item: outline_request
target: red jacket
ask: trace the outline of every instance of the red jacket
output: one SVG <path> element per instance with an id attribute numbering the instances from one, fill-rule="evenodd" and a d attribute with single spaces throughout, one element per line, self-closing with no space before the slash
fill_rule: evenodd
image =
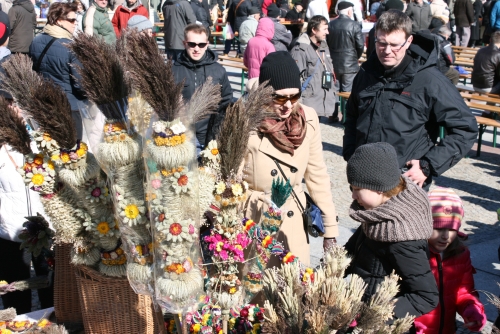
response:
<path id="1" fill-rule="evenodd" d="M 116 36 L 120 38 L 121 30 L 127 28 L 128 21 L 132 16 L 137 15 L 142 15 L 149 18 L 149 14 L 147 9 L 141 4 L 131 10 L 130 10 L 122 5 L 118 6 L 114 14 L 112 21 Z M 136 0 L 139 1 L 141 0 Z"/>
<path id="2" fill-rule="evenodd" d="M 430 265 L 432 271 L 435 277 L 439 290 L 440 302 L 434 310 L 416 319 L 415 323 L 419 322 L 427 328 L 422 331 L 426 334 L 454 334 L 456 331 L 455 320 L 457 311 L 461 315 L 468 305 L 475 304 L 481 309 L 484 315 L 484 307 L 478 299 L 478 294 L 474 290 L 474 283 L 473 274 L 476 272 L 471 263 L 469 250 L 465 248 L 465 251 L 458 255 L 441 261 L 441 255 L 431 250 Z M 439 330 L 442 325 L 442 331 Z"/>

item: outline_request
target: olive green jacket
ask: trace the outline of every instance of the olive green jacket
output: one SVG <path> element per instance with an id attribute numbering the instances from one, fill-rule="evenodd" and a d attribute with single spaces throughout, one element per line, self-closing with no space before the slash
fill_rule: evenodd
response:
<path id="1" fill-rule="evenodd" d="M 93 35 L 101 36 L 108 44 L 113 44 L 116 40 L 116 35 L 112 24 L 110 20 L 108 15 L 107 8 L 102 8 L 94 4 L 87 10 L 84 16 L 83 21 L 83 29 L 85 33 L 92 36 Z"/>

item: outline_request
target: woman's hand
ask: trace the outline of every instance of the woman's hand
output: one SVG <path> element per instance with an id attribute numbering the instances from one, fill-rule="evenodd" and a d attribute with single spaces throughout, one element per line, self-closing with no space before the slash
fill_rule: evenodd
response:
<path id="1" fill-rule="evenodd" d="M 324 251 L 325 251 L 332 247 L 336 245 L 337 242 L 335 237 L 333 238 L 324 238 L 323 241 L 323 247 Z"/>

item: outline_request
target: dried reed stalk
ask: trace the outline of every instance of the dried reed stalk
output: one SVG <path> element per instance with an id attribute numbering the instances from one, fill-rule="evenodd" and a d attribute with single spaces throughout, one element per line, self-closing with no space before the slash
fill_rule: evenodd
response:
<path id="1" fill-rule="evenodd" d="M 3 82 L 3 89 L 11 93 L 12 96 L 16 99 L 16 103 L 24 110 L 26 109 L 26 104 L 34 98 L 34 88 L 43 84 L 43 78 L 34 71 L 32 69 L 33 64 L 29 56 L 22 54 L 14 54 L 7 61 L 2 64 L 6 74 L 0 74 Z"/>
<path id="2" fill-rule="evenodd" d="M 172 62 L 165 62 L 159 50 L 154 38 L 141 35 L 137 30 L 131 29 L 123 33 L 118 42 L 118 49 L 122 62 L 130 77 L 134 88 L 138 90 L 158 115 L 161 120 L 166 121 L 172 121 L 178 117 L 182 104 L 181 94 L 183 87 L 183 82 L 176 84 L 172 69 Z"/>
<path id="3" fill-rule="evenodd" d="M 76 144 L 76 129 L 71 114 L 71 106 L 65 94 L 60 87 L 50 80 L 44 80 L 43 77 L 32 70 L 32 61 L 25 55 L 15 55 L 3 64 L 6 74 L 4 81 L 7 90 L 12 94 L 19 106 L 33 118 L 39 125 L 42 131 L 49 133 L 52 138 L 62 147 L 68 149 L 73 148 Z"/>
<path id="4" fill-rule="evenodd" d="M 4 97 L 0 97 L 0 147 L 5 144 L 8 144 L 17 151 L 25 155 L 32 153 L 30 145 L 30 138 L 24 122 L 23 118 L 18 115 L 16 110 L 10 106 L 8 101 Z"/>
<path id="5" fill-rule="evenodd" d="M 221 172 L 223 179 L 229 179 L 231 175 L 236 173 L 246 154 L 249 137 L 251 131 L 256 129 L 265 118 L 272 117 L 276 117 L 276 115 L 267 111 L 269 105 L 271 101 L 272 87 L 264 85 L 261 85 L 250 93 L 246 102 L 241 99 L 231 106 L 227 108 L 225 117 L 220 129 L 217 139 L 219 151 L 221 158 Z"/>
<path id="6" fill-rule="evenodd" d="M 68 48 L 74 53 L 80 62 L 82 66 L 76 65 L 77 70 L 81 76 L 81 80 L 80 84 L 85 91 L 88 98 L 99 106 L 110 104 L 120 101 L 127 97 L 128 93 L 128 88 L 124 76 L 124 72 L 117 53 L 114 47 L 108 44 L 101 38 L 84 34 L 79 34 L 72 43 L 67 44 Z M 121 119 L 125 116 L 114 107 L 103 111 L 107 119 Z"/>

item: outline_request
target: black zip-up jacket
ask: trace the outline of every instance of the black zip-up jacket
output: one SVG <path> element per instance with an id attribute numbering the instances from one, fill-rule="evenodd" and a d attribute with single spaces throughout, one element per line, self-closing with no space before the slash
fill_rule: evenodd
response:
<path id="1" fill-rule="evenodd" d="M 367 301 L 375 293 L 378 286 L 393 270 L 401 277 L 400 290 L 396 296 L 397 300 L 394 310 L 395 319 L 405 317 L 407 313 L 417 317 L 431 311 L 438 305 L 439 295 L 435 279 L 430 269 L 428 257 L 429 253 L 427 240 L 419 240 L 395 242 L 383 242 L 370 239 L 365 235 L 361 225 L 346 244 L 345 248 L 353 259 L 345 274 L 355 274 L 363 278 L 367 286 L 362 301 Z"/>
<path id="2" fill-rule="evenodd" d="M 500 82 L 500 49 L 492 43 L 490 45 L 479 50 L 474 58 L 474 63 L 471 80 L 474 87 L 481 88 L 491 88 Z"/>
<path id="3" fill-rule="evenodd" d="M 330 50 L 330 54 L 336 74 L 357 73 L 359 69 L 358 60 L 362 56 L 364 45 L 364 41 L 359 22 L 351 19 L 346 15 L 341 14 L 339 17 L 329 22 L 329 33 L 327 36 L 327 43 Z"/>
<path id="4" fill-rule="evenodd" d="M 478 130 L 477 123 L 469 108 L 465 104 L 457 89 L 437 68 L 439 46 L 433 39 L 420 35 L 414 35 L 414 39 L 407 52 L 408 62 L 402 62 L 406 67 L 397 70 L 393 77 L 387 75 L 392 71 L 385 71 L 375 52 L 370 57 L 361 67 L 354 80 L 351 94 L 347 104 L 345 131 L 343 142 L 343 157 L 347 162 L 357 147 L 367 143 L 380 142 L 389 142 L 396 150 L 400 168 L 404 167 L 407 161 L 418 159 L 429 160 L 432 175 L 439 176 L 454 165 L 469 152 L 477 136 Z M 436 145 L 440 125 L 445 128 L 447 134 L 442 142 Z"/>
<path id="5" fill-rule="evenodd" d="M 212 50 L 207 49 L 204 57 L 198 62 L 193 62 L 184 50 L 178 60 L 174 63 L 173 72 L 176 82 L 180 82 L 184 81 L 184 86 L 182 94 L 185 101 L 189 101 L 197 88 L 205 83 L 208 77 L 212 77 L 212 84 L 221 84 L 221 95 L 222 99 L 218 109 L 212 116 L 196 123 L 196 136 L 201 145 L 206 145 L 210 140 L 214 139 L 216 134 L 225 114 L 225 110 L 232 100 L 232 89 L 225 69 L 217 61 L 217 56 Z M 168 87 L 163 88 L 168 90 Z"/>

